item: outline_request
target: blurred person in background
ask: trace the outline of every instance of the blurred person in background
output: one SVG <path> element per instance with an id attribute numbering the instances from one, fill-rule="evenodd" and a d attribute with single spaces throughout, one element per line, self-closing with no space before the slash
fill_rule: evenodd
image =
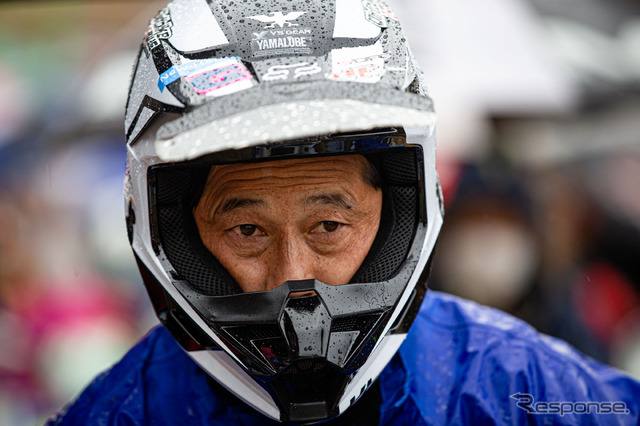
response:
<path id="1" fill-rule="evenodd" d="M 439 100 L 439 164 L 448 212 L 434 269 L 435 284 L 441 289 L 508 310 L 532 323 L 543 332 L 561 337 L 588 354 L 640 377 L 638 339 L 640 334 L 638 265 L 640 216 L 636 201 L 640 188 L 637 169 L 640 146 L 640 4 L 635 1 L 546 1 L 494 1 L 475 4 L 463 0 L 443 3 L 409 1 L 407 7 L 423 7 L 423 13 L 411 15 L 421 26 L 414 34 L 426 35 L 415 53 L 424 65 L 435 98 Z M 504 227 L 504 213 L 492 214 L 500 204 L 513 211 L 514 200 L 504 179 L 518 182 L 528 203 L 516 207 L 518 217 L 528 209 L 527 229 L 510 227 L 510 239 L 480 238 L 498 222 Z M 517 247 L 509 256 L 527 259 L 521 254 L 533 250 L 538 262 L 494 262 L 496 251 Z M 461 251 L 471 262 L 456 269 L 458 251 L 450 249 L 463 246 L 467 238 L 485 249 Z M 479 274 L 479 286 L 472 286 L 456 276 Z M 464 188 L 477 181 L 482 194 L 490 193 L 487 199 Z M 500 276 L 487 285 L 488 271 Z M 503 283 L 504 294 L 496 291 L 497 283 Z"/>
<path id="2" fill-rule="evenodd" d="M 632 190 L 637 174 L 637 159 L 632 155 L 624 161 L 607 159 L 589 160 L 517 175 L 505 162 L 496 160 L 463 167 L 460 179 L 449 200 L 447 218 L 440 238 L 438 262 L 434 265 L 434 283 L 432 287 L 502 309 L 526 320 L 539 330 L 570 342 L 583 352 L 603 362 L 615 364 L 637 374 L 633 353 L 640 322 L 640 299 L 637 255 L 640 251 L 640 234 L 632 219 L 634 215 L 633 198 L 624 188 Z M 612 209 L 612 205 L 628 198 L 629 210 L 621 206 Z M 618 201 L 603 199 L 606 193 L 608 198 L 616 197 Z M 613 164 L 621 170 L 611 170 Z"/>
<path id="3" fill-rule="evenodd" d="M 118 20 L 131 19 L 142 5 L 50 2 L 13 3 L 3 2 L 0 6 L 0 194 L 0 408 L 0 425 L 41 424 L 52 411 L 78 393 L 89 379 L 123 355 L 148 327 L 147 305 L 140 303 L 139 290 L 127 281 L 139 279 L 128 271 L 135 268 L 119 214 L 123 170 L 121 136 L 121 102 L 116 90 L 109 91 L 116 97 L 115 126 L 110 125 L 110 96 L 100 95 L 100 106 L 93 105 L 88 97 L 110 77 L 119 76 L 117 56 L 110 53 L 101 58 L 110 67 L 100 76 L 95 74 L 104 64 L 90 56 L 105 54 L 104 42 L 119 49 L 124 45 L 114 34 L 114 25 Z M 129 78 L 130 66 L 128 59 L 121 79 Z"/>
<path id="4" fill-rule="evenodd" d="M 124 121 L 128 150 L 125 195 L 128 234 L 143 280 L 162 326 L 157 327 L 112 368 L 95 379 L 80 396 L 50 420 L 49 424 L 217 424 L 310 423 L 329 420 L 331 424 L 564 423 L 592 422 L 637 424 L 640 414 L 637 400 L 640 384 L 623 373 L 580 354 L 564 342 L 537 333 L 532 327 L 502 312 L 435 291 L 426 292 L 431 259 L 443 214 L 443 201 L 436 172 L 433 106 L 394 13 L 384 2 L 370 1 L 236 3 L 174 0 L 151 21 L 137 59 Z M 518 279 L 500 286 L 525 289 L 501 296 L 505 308 L 521 299 L 537 262 L 536 249 L 527 230 L 526 210 L 517 198 L 511 207 L 499 202 L 485 211 L 494 217 L 483 238 L 501 237 L 514 252 L 513 261 L 524 265 Z M 501 249 L 492 253 L 502 262 Z"/>
<path id="5" fill-rule="evenodd" d="M 534 215 L 532 201 L 524 184 L 504 164 L 494 161 L 489 164 L 482 163 L 462 167 L 460 178 L 447 206 L 447 217 L 439 243 L 438 261 L 434 267 L 434 282 L 433 287 L 492 306 L 521 317 L 525 316 L 524 311 L 535 298 L 535 291 L 539 279 L 541 256 L 540 242 L 534 226 Z M 535 318 L 525 318 L 535 325 Z"/>
<path id="6" fill-rule="evenodd" d="M 640 271 L 636 256 L 640 251 L 640 230 L 634 222 L 640 211 L 630 202 L 624 201 L 627 207 L 620 206 L 620 195 L 630 196 L 638 176 L 637 155 L 630 155 L 625 161 L 615 160 L 615 170 L 610 168 L 614 164 L 610 158 L 584 159 L 561 170 L 548 170 L 542 175 L 536 175 L 534 190 L 537 195 L 537 208 L 554 212 L 553 220 L 539 222 L 540 234 L 543 238 L 544 254 L 541 272 L 541 289 L 544 303 L 549 307 L 549 313 L 539 321 L 539 328 L 570 341 L 583 351 L 602 361 L 619 365 L 637 375 L 637 351 L 634 347 L 640 328 Z"/>
<path id="7" fill-rule="evenodd" d="M 79 391 L 90 375 L 106 367 L 114 357 L 120 356 L 134 338 L 129 305 L 109 280 L 94 273 L 73 278 L 62 278 L 58 268 L 63 266 L 76 240 L 67 238 L 74 232 L 62 221 L 57 208 L 25 186 L 18 191 L 14 189 L 3 191 L 0 204 L 0 225 L 3 230 L 0 237 L 0 342 L 3 349 L 0 358 L 0 413 L 0 418 L 4 424 L 34 423 L 41 416 Z"/>

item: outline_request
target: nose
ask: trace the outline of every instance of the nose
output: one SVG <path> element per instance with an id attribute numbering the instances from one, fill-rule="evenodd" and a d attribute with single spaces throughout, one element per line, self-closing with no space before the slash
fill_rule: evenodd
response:
<path id="1" fill-rule="evenodd" d="M 286 235 L 273 248 L 273 252 L 270 259 L 269 271 L 266 284 L 267 290 L 272 290 L 287 281 L 317 278 L 314 275 L 314 262 L 315 256 L 301 239 L 291 235 Z"/>

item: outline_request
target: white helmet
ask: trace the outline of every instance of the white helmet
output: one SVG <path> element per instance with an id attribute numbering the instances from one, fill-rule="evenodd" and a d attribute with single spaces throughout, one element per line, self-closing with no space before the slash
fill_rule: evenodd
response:
<path id="1" fill-rule="evenodd" d="M 125 126 L 128 149 L 125 196 L 129 237 L 144 281 L 159 319 L 188 353 L 211 376 L 251 406 L 275 420 L 299 422 L 318 421 L 340 415 L 363 394 L 399 348 L 424 298 L 431 254 L 442 222 L 442 199 L 435 166 L 435 116 L 419 72 L 395 16 L 384 2 L 373 0 L 264 0 L 258 3 L 210 0 L 175 0 L 152 19 L 137 60 L 127 103 Z M 348 154 L 363 154 L 377 169 L 382 178 L 383 208 L 378 234 L 364 262 L 348 285 L 330 286 L 316 280 L 288 281 L 272 291 L 245 293 L 202 243 L 191 214 L 211 165 Z M 290 292 L 315 290 L 315 297 L 289 298 Z"/>

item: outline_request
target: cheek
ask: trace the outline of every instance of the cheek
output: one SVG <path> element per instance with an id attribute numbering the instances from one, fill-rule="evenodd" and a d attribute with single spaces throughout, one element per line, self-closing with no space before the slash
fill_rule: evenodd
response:
<path id="1" fill-rule="evenodd" d="M 227 250 L 211 250 L 212 253 L 218 260 L 244 292 L 249 292 L 265 290 L 264 285 L 264 276 L 266 275 L 267 263 L 257 258 L 237 257 Z"/>
<path id="2" fill-rule="evenodd" d="M 357 270 L 357 268 L 353 268 L 352 263 L 345 259 L 346 256 L 337 261 L 319 262 L 319 267 L 315 275 L 315 279 L 329 285 L 343 285 L 348 283 Z"/>
<path id="3" fill-rule="evenodd" d="M 340 285 L 348 283 L 361 265 L 369 251 L 376 234 L 370 227 L 351 234 L 350 239 L 343 250 L 332 256 L 328 257 L 318 256 L 317 260 L 318 264 L 318 268 L 316 268 L 316 278 L 325 283 L 331 285 Z"/>
<path id="4" fill-rule="evenodd" d="M 264 276 L 264 272 L 266 265 L 258 259 L 247 257 L 237 256 L 226 240 L 224 235 L 224 231 L 220 231 L 213 229 L 201 229 L 200 235 L 204 245 L 219 262 L 245 292 L 260 290 L 252 287 L 258 284 L 260 277 Z"/>
<path id="5" fill-rule="evenodd" d="M 335 285 L 347 284 L 355 274 L 361 265 L 368 253 L 378 232 L 380 217 L 381 198 L 372 203 L 368 216 L 352 228 L 345 236 L 344 246 L 338 252 L 328 256 L 318 256 L 318 268 L 316 268 L 316 278 L 326 284 Z"/>

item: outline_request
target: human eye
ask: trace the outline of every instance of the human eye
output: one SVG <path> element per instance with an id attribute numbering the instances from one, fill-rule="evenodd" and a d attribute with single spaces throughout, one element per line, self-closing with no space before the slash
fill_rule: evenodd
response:
<path id="1" fill-rule="evenodd" d="M 319 223 L 318 223 L 314 229 L 313 231 L 320 233 L 331 233 L 335 232 L 343 226 L 343 224 L 339 222 L 333 221 L 323 221 Z"/>
<path id="2" fill-rule="evenodd" d="M 261 230 L 257 225 L 249 224 L 242 224 L 234 227 L 229 230 L 233 232 L 237 235 L 241 237 L 253 237 L 265 235 L 264 231 Z"/>

